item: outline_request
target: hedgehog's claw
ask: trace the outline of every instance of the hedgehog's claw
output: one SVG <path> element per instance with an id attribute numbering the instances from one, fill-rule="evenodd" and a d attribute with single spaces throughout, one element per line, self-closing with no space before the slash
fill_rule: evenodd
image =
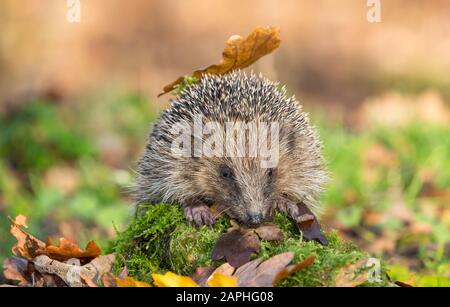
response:
<path id="1" fill-rule="evenodd" d="M 215 220 L 213 215 L 210 209 L 207 205 L 201 204 L 196 204 L 194 205 L 185 205 L 184 208 L 184 215 L 187 221 L 193 223 L 199 227 L 205 225 L 209 226 L 214 224 Z"/>
<path id="2" fill-rule="evenodd" d="M 300 217 L 301 213 L 296 203 L 288 199 L 284 198 L 280 198 L 275 201 L 275 208 L 279 210 L 281 212 L 289 215 L 292 219 L 296 220 Z"/>

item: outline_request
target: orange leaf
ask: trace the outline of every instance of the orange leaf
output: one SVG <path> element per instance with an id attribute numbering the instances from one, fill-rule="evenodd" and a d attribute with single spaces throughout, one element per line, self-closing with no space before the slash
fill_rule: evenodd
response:
<path id="1" fill-rule="evenodd" d="M 48 256 L 53 259 L 60 261 L 65 261 L 71 258 L 75 258 L 80 259 L 81 263 L 86 263 L 93 259 L 97 257 L 101 254 L 101 250 L 98 246 L 94 241 L 89 241 L 84 251 L 78 245 L 71 241 L 65 238 L 60 238 L 59 246 L 51 245 L 47 246 L 44 251 L 39 251 L 39 254 L 43 254 Z"/>
<path id="2" fill-rule="evenodd" d="M 274 281 L 274 285 L 288 276 L 297 272 L 306 267 L 310 265 L 314 262 L 316 257 L 314 256 L 309 256 L 304 260 L 294 265 L 291 265 L 285 268 L 279 272 L 276 276 Z"/>
<path id="3" fill-rule="evenodd" d="M 39 255 L 41 251 L 45 249 L 45 243 L 32 236 L 21 227 L 28 228 L 27 219 L 24 215 L 19 215 L 13 220 L 10 218 L 11 225 L 10 232 L 18 241 L 13 247 L 12 250 L 13 254 L 17 256 L 21 256 L 31 261 L 35 256 Z"/>
<path id="4" fill-rule="evenodd" d="M 279 27 L 257 27 L 246 39 L 238 35 L 234 35 L 229 38 L 222 53 L 222 58 L 220 64 L 211 65 L 205 68 L 194 71 L 195 72 L 190 76 L 200 80 L 205 74 L 222 75 L 236 69 L 241 69 L 249 66 L 265 55 L 269 54 L 279 46 L 281 41 L 279 37 Z M 163 92 L 158 95 L 158 97 L 172 91 L 185 80 L 185 77 L 180 77 L 164 87 Z"/>
<path id="5" fill-rule="evenodd" d="M 76 244 L 69 240 L 61 237 L 59 246 L 53 245 L 50 240 L 46 243 L 45 243 L 34 237 L 21 228 L 24 227 L 28 227 L 26 217 L 22 215 L 18 215 L 13 221 L 10 217 L 11 225 L 10 233 L 18 240 L 17 244 L 13 246 L 12 251 L 14 255 L 19 256 L 19 255 L 29 260 L 33 259 L 39 255 L 46 255 L 52 259 L 60 261 L 65 261 L 71 258 L 76 258 L 80 259 L 81 263 L 86 263 L 97 257 L 101 254 L 101 250 L 94 241 L 90 241 L 87 245 L 85 250 L 83 250 Z"/>

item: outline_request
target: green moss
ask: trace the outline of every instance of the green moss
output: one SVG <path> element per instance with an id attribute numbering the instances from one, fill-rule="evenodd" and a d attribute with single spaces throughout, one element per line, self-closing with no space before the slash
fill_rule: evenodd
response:
<path id="1" fill-rule="evenodd" d="M 118 238 L 111 246 L 112 251 L 124 256 L 117 264 L 117 271 L 126 262 L 130 275 L 140 280 L 151 281 L 151 273 L 162 273 L 169 271 L 184 275 L 190 275 L 199 266 L 219 266 L 221 262 L 211 261 L 211 252 L 219 236 L 229 228 L 230 224 L 227 218 L 220 218 L 212 228 L 204 227 L 199 229 L 187 224 L 183 219 L 182 211 L 178 206 L 163 204 L 147 206 L 142 214 L 138 216 L 126 230 L 118 234 Z M 311 255 L 316 255 L 316 260 L 312 265 L 289 277 L 280 283 L 280 286 L 327 286 L 334 285 L 334 278 L 339 270 L 343 267 L 369 257 L 367 253 L 360 250 L 354 245 L 339 238 L 335 232 L 328 233 L 329 245 L 323 246 L 316 242 L 304 240 L 290 220 L 279 213 L 275 219 L 275 223 L 279 225 L 285 236 L 284 242 L 262 241 L 260 253 L 254 257 L 261 257 L 265 259 L 280 253 L 290 251 L 295 253 L 294 262 L 300 261 Z M 388 282 L 385 280 L 380 284 L 375 285 L 384 285 Z"/>
<path id="2" fill-rule="evenodd" d="M 175 88 L 172 92 L 173 95 L 176 96 L 180 94 L 185 88 L 195 84 L 199 82 L 200 81 L 199 78 L 192 76 L 184 76 L 182 82 L 181 82 L 175 86 Z"/>

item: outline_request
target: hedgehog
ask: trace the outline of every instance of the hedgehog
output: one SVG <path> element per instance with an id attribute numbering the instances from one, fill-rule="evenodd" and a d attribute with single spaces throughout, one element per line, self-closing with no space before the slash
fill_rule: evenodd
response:
<path id="1" fill-rule="evenodd" d="M 138 161 L 137 176 L 133 190 L 133 196 L 138 207 L 143 204 L 171 203 L 182 206 L 185 219 L 199 226 L 214 224 L 218 215 L 224 213 L 242 225 L 253 228 L 273 218 L 275 210 L 285 212 L 295 219 L 300 215 L 297 204 L 302 203 L 317 215 L 321 211 L 318 199 L 328 178 L 322 151 L 322 145 L 315 129 L 309 122 L 309 118 L 295 97 L 287 95 L 286 87 L 262 77 L 237 70 L 223 75 L 206 75 L 197 83 L 186 87 L 172 100 L 169 108 L 163 112 L 151 131 L 144 152 Z"/>

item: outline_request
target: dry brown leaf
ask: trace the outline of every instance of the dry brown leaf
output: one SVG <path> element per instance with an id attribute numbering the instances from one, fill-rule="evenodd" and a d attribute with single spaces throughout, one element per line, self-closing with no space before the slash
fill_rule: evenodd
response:
<path id="1" fill-rule="evenodd" d="M 34 269 L 33 276 L 34 283 L 29 285 L 31 286 L 36 287 L 67 287 L 67 284 L 58 276 L 53 274 L 49 274 L 41 273 Z"/>
<path id="2" fill-rule="evenodd" d="M 252 253 L 258 253 L 260 246 L 260 240 L 269 240 L 267 241 L 275 240 L 279 241 L 283 240 L 283 234 L 277 225 L 270 223 L 263 224 L 256 228 L 249 228 L 239 225 L 235 220 L 231 219 L 230 221 L 232 227 L 228 229 L 227 233 L 223 234 L 217 241 L 212 253 L 212 260 L 218 260 L 225 258 L 233 267 L 237 267 L 241 266 L 250 260 Z"/>
<path id="3" fill-rule="evenodd" d="M 269 287 L 273 286 L 276 281 L 276 278 L 279 272 L 286 268 L 286 267 L 292 260 L 295 254 L 291 252 L 287 252 L 272 257 L 265 261 L 260 263 L 261 260 L 255 261 L 257 260 L 252 261 L 237 269 L 234 275 L 238 278 L 238 285 L 241 287 Z"/>
<path id="4" fill-rule="evenodd" d="M 305 260 L 293 265 L 289 265 L 295 254 L 291 252 L 286 252 L 272 257 L 263 262 L 261 258 L 253 260 L 236 269 L 233 268 L 230 264 L 226 263 L 217 268 L 212 274 L 221 274 L 229 276 L 233 276 L 237 278 L 237 285 L 241 287 L 271 287 L 281 280 L 287 277 L 288 275 L 293 274 L 310 265 L 314 262 L 315 258 L 314 256 L 307 257 Z"/>
<path id="5" fill-rule="evenodd" d="M 80 260 L 82 264 L 84 264 L 97 257 L 101 254 L 101 250 L 94 241 L 89 241 L 84 251 L 76 244 L 71 241 L 61 237 L 59 246 L 52 245 L 50 241 L 46 243 L 34 237 L 21 228 L 24 227 L 28 227 L 26 217 L 22 215 L 18 215 L 13 221 L 10 217 L 11 225 L 10 233 L 19 241 L 13 246 L 12 251 L 14 255 L 23 257 L 29 260 L 33 260 L 37 255 L 47 255 L 51 258 L 60 261 L 65 261 L 72 258 L 76 258 Z"/>
<path id="6" fill-rule="evenodd" d="M 226 275 L 230 275 L 231 276 L 235 272 L 236 268 L 233 267 L 227 262 L 223 264 L 222 265 L 215 269 L 213 273 L 217 273 Z"/>
<path id="7" fill-rule="evenodd" d="M 52 259 L 46 255 L 40 255 L 33 260 L 34 266 L 37 271 L 43 274 L 49 274 L 55 277 L 55 275 L 63 280 L 65 284 L 71 287 L 80 287 L 85 286 L 96 287 L 104 274 L 110 272 L 114 263 L 115 259 L 114 255 L 109 255 L 99 256 L 87 264 L 82 266 L 72 265 Z"/>
<path id="8" fill-rule="evenodd" d="M 309 256 L 304 260 L 297 263 L 298 264 L 290 265 L 282 270 L 277 274 L 275 278 L 274 285 L 288 276 L 293 274 L 310 265 L 315 261 L 316 257 L 314 256 Z"/>
<path id="9" fill-rule="evenodd" d="M 192 278 L 199 286 L 203 287 L 207 286 L 207 281 L 208 279 L 212 274 L 215 270 L 213 267 L 200 267 L 196 269 Z"/>
<path id="10" fill-rule="evenodd" d="M 280 241 L 284 239 L 283 234 L 278 226 L 274 224 L 267 224 L 259 227 L 255 229 L 256 234 L 258 235 L 260 239 L 264 240 L 273 241 Z"/>
<path id="11" fill-rule="evenodd" d="M 15 255 L 24 257 L 26 259 L 15 257 L 5 260 L 4 265 L 4 274 L 6 278 L 19 281 L 21 286 L 45 287 L 84 286 L 97 287 L 99 282 L 103 275 L 111 271 L 114 261 L 114 256 L 110 255 L 100 256 L 101 250 L 92 240 L 88 243 L 84 251 L 79 246 L 67 239 L 61 237 L 59 246 L 53 245 L 49 239 L 47 244 L 37 239 L 21 228 L 28 227 L 26 217 L 22 215 L 18 215 L 13 221 L 10 217 L 11 225 L 10 233 L 19 241 L 13 246 L 12 250 Z"/>
<path id="12" fill-rule="evenodd" d="M 18 242 L 13 246 L 12 250 L 13 254 L 17 256 L 21 256 L 31 261 L 35 256 L 39 255 L 39 252 L 45 249 L 45 243 L 41 241 L 34 237 L 24 230 L 23 231 L 22 227 L 28 228 L 26 217 L 22 215 L 18 215 L 14 220 L 10 219 L 11 224 L 10 233 L 16 238 Z"/>
<path id="13" fill-rule="evenodd" d="M 296 220 L 296 224 L 298 228 L 302 233 L 304 238 L 308 240 L 315 240 L 324 245 L 328 245 L 328 241 L 323 233 L 319 223 L 318 223 L 317 219 L 314 215 L 306 205 L 301 202 L 298 206 L 300 215 Z"/>
<path id="14" fill-rule="evenodd" d="M 110 272 L 106 272 L 101 278 L 102 283 L 104 287 L 118 287 L 116 280 L 116 277 Z"/>
<path id="15" fill-rule="evenodd" d="M 224 234 L 220 237 L 216 243 L 212 252 L 212 259 L 216 261 L 224 258 L 234 267 L 238 267 L 244 264 L 250 260 L 251 254 L 255 252 L 259 252 L 260 244 L 259 238 L 253 231 L 245 232 L 238 229 L 232 229 L 232 230 Z"/>
<path id="16" fill-rule="evenodd" d="M 67 285 L 61 278 L 56 275 L 52 274 L 42 273 L 36 270 L 34 264 L 30 261 L 26 259 L 17 257 L 13 257 L 4 261 L 4 276 L 8 279 L 12 280 L 19 281 L 19 286 L 26 287 L 66 287 Z"/>
<path id="17" fill-rule="evenodd" d="M 3 273 L 6 279 L 18 281 L 20 286 L 28 286 L 31 280 L 31 276 L 28 271 L 28 261 L 25 259 L 17 257 L 13 257 L 9 259 L 5 259 L 3 265 L 4 271 Z"/>
<path id="18" fill-rule="evenodd" d="M 229 38 L 222 54 L 222 58 L 220 64 L 211 65 L 205 68 L 194 71 L 195 72 L 190 76 L 201 80 L 204 74 L 221 75 L 236 69 L 241 69 L 249 66 L 265 55 L 269 54 L 279 46 L 281 41 L 279 37 L 279 27 L 257 27 L 246 39 L 238 35 L 234 35 Z M 178 79 L 164 87 L 163 92 L 158 95 L 158 97 L 172 91 L 180 84 L 184 81 L 185 77 L 179 77 Z"/>
<path id="19" fill-rule="evenodd" d="M 73 242 L 69 240 L 64 238 L 60 238 L 59 246 L 51 245 L 47 246 L 44 250 L 38 252 L 38 254 L 43 255 L 47 255 L 51 258 L 60 261 L 65 261 L 72 258 L 76 258 L 80 260 L 82 264 L 87 263 L 101 254 L 101 250 L 98 246 L 94 241 L 89 241 L 84 251 L 78 245 Z"/>

